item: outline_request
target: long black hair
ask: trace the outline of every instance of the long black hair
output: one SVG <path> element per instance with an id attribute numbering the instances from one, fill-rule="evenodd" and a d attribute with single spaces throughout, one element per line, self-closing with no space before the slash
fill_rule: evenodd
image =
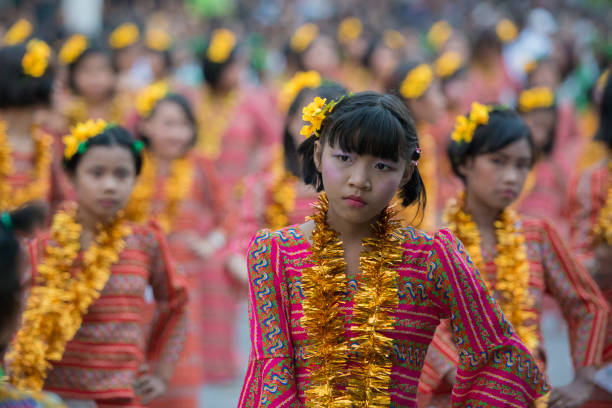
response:
<path id="1" fill-rule="evenodd" d="M 609 75 L 606 82 L 604 89 L 600 106 L 599 119 L 600 121 L 598 130 L 595 136 L 595 140 L 604 142 L 608 148 L 612 149 L 612 75 Z"/>
<path id="2" fill-rule="evenodd" d="M 88 149 L 95 146 L 119 146 L 129 150 L 134 161 L 136 171 L 136 175 L 139 175 L 142 167 L 142 154 L 141 149 L 137 148 L 136 141 L 129 131 L 120 126 L 114 125 L 109 125 L 101 132 L 95 136 L 87 140 L 87 149 L 83 152 L 80 151 L 76 153 L 69 159 L 63 158 L 63 166 L 66 172 L 70 175 L 74 175 L 81 159 Z"/>
<path id="3" fill-rule="evenodd" d="M 20 274 L 21 263 L 23 259 L 20 255 L 19 235 L 30 234 L 36 226 L 43 224 L 46 213 L 46 206 L 36 203 L 31 203 L 10 212 L 0 214 L 0 311 L 0 329 L 4 329 L 9 324 L 13 323 L 19 310 L 22 297 L 23 286 Z M 4 354 L 6 344 L 0 344 L 0 356 Z"/>
<path id="4" fill-rule="evenodd" d="M 36 77 L 28 75 L 23 72 L 22 60 L 26 52 L 26 44 L 20 44 L 20 45 L 0 47 L 0 108 L 15 107 L 28 107 L 40 104 L 49 105 L 51 101 L 51 96 L 54 78 L 54 68 L 50 61 L 42 76 Z"/>
<path id="5" fill-rule="evenodd" d="M 319 139 L 321 144 L 328 144 L 333 147 L 337 144 L 346 152 L 353 152 L 360 155 L 369 155 L 395 161 L 402 157 L 408 161 L 420 159 L 420 152 L 418 138 L 414 123 L 402 101 L 395 96 L 368 91 L 348 96 L 341 100 L 322 122 Z M 322 175 L 316 168 L 314 154 L 316 137 L 312 136 L 302 143 L 298 149 L 298 154 L 302 161 L 302 177 L 305 183 L 314 186 L 318 192 L 324 189 Z M 420 211 L 424 211 L 426 203 L 425 187 L 416 165 L 411 177 L 400 189 L 399 195 L 404 207 L 417 203 Z"/>
<path id="6" fill-rule="evenodd" d="M 297 147 L 295 143 L 293 135 L 291 135 L 289 127 L 292 118 L 296 115 L 301 115 L 302 108 L 311 100 L 317 96 L 329 101 L 337 99 L 349 92 L 339 84 L 332 82 L 325 82 L 317 88 L 305 88 L 300 91 L 290 105 L 285 122 L 283 141 L 285 168 L 295 176 L 300 178 L 301 172 L 300 164 L 297 153 Z"/>
<path id="7" fill-rule="evenodd" d="M 472 140 L 468 143 L 451 140 L 448 149 L 448 155 L 453 171 L 464 183 L 465 179 L 461 173 L 459 168 L 466 163 L 468 159 L 484 154 L 496 152 L 515 142 L 523 139 L 527 140 L 530 146 L 532 154 L 532 164 L 535 158 L 534 155 L 535 148 L 531 133 L 529 128 L 521 117 L 516 111 L 503 107 L 494 107 L 489 113 L 489 119 L 487 124 L 477 126 L 474 132 Z"/>

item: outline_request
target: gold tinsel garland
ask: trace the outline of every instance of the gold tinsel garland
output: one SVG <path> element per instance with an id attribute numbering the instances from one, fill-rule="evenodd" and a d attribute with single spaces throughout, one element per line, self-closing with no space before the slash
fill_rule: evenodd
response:
<path id="1" fill-rule="evenodd" d="M 295 210 L 296 190 L 295 186 L 298 179 L 285 169 L 284 156 L 281 148 L 276 148 L 273 154 L 272 166 L 270 170 L 272 177 L 270 192 L 270 200 L 265 212 L 266 223 L 271 230 L 281 229 L 289 224 L 289 215 Z"/>
<path id="2" fill-rule="evenodd" d="M 497 272 L 495 288 L 491 288 L 484 274 L 485 266 L 481 251 L 481 237 L 477 226 L 470 215 L 463 211 L 464 200 L 463 196 L 458 200 L 451 200 L 444 211 L 443 220 L 450 230 L 462 241 L 474 264 L 482 273 L 483 278 L 489 290 L 498 293 L 499 297 L 498 301 L 503 312 L 512 324 L 518 335 L 531 352 L 535 352 L 538 346 L 537 328 L 535 324 L 527 324 L 528 320 L 536 317 L 529 310 L 535 304 L 529 293 L 529 269 L 525 239 L 519 224 L 519 217 L 513 210 L 505 209 L 495 223 L 495 230 L 497 239 L 495 264 Z"/>
<path id="3" fill-rule="evenodd" d="M 193 181 L 193 165 L 186 157 L 172 161 L 170 173 L 164 183 L 163 189 L 165 201 L 163 210 L 159 213 L 155 213 L 155 219 L 165 232 L 171 231 L 173 223 L 178 212 L 180 205 L 191 192 Z M 143 166 L 139 180 L 132 193 L 125 211 L 127 218 L 135 222 L 144 223 L 152 216 L 151 211 L 151 203 L 153 200 L 156 182 L 156 167 L 154 159 L 147 153 L 144 157 Z"/>
<path id="4" fill-rule="evenodd" d="M 10 363 L 10 381 L 21 390 L 41 390 L 52 361 L 61 361 L 67 342 L 73 338 L 81 326 L 83 317 L 89 307 L 100 295 L 110 276 L 110 266 L 119 259 L 119 255 L 125 246 L 125 238 L 132 230 L 123 223 L 123 218 L 119 215 L 111 225 L 101 228 L 94 242 L 84 254 L 83 263 L 78 272 L 73 274 L 74 262 L 80 250 L 80 238 L 82 227 L 75 220 L 76 206 L 68 210 L 58 212 L 54 218 L 50 233 L 50 241 L 46 248 L 44 258 L 38 269 L 35 284 L 31 290 L 23 316 L 21 326 L 7 359 Z"/>
<path id="5" fill-rule="evenodd" d="M 52 145 L 53 141 L 51 136 L 43 132 L 38 127 L 33 126 L 31 131 L 34 142 L 34 165 L 32 171 L 32 175 L 33 181 L 26 186 L 14 190 L 6 180 L 14 174 L 11 145 L 6 132 L 7 128 L 6 122 L 0 119 L 0 209 L 5 210 L 13 209 L 33 200 L 44 199 L 50 188 L 49 177 L 51 163 Z"/>
<path id="6" fill-rule="evenodd" d="M 610 186 L 607 192 L 606 201 L 598 216 L 598 220 L 593 230 L 593 234 L 595 243 L 605 243 L 608 245 L 612 245 L 612 160 L 609 160 L 608 165 L 608 173 L 610 181 Z"/>
<path id="7" fill-rule="evenodd" d="M 387 407 L 390 402 L 389 389 L 393 340 L 381 333 L 381 330 L 393 330 L 395 321 L 391 313 L 398 305 L 397 274 L 393 267 L 403 259 L 399 236 L 399 223 L 392 220 L 395 214 L 387 208 L 373 226 L 374 238 L 364 240 L 364 250 L 360 257 L 360 283 L 354 298 L 353 329 L 357 335 L 355 348 L 356 364 L 347 367 L 348 342 L 345 335 L 344 320 L 340 307 L 345 297 L 347 281 L 343 246 L 336 232 L 330 229 L 326 221 L 328 202 L 326 195 L 322 193 L 315 208 L 312 253 L 309 260 L 314 266 L 303 270 L 302 279 L 304 294 L 302 325 L 307 333 L 309 343 L 306 349 L 306 358 L 310 360 L 309 385 L 305 392 L 308 407 Z M 348 381 L 348 385 L 343 392 L 342 385 Z"/>

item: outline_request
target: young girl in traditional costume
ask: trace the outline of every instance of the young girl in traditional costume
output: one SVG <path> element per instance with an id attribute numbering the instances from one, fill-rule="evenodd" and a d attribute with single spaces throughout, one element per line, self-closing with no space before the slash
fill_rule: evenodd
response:
<path id="1" fill-rule="evenodd" d="M 20 389 L 49 390 L 64 398 L 69 407 L 109 406 L 138 407 L 162 394 L 172 374 L 173 366 L 182 348 L 185 335 L 185 287 L 174 271 L 162 231 L 153 225 L 141 226 L 126 221 L 121 211 L 127 202 L 141 167 L 141 145 L 123 128 L 97 120 L 77 125 L 65 139 L 64 166 L 74 184 L 78 201 L 55 214 L 50 230 L 31 243 L 30 251 L 32 282 L 21 326 L 8 357 L 10 381 Z M 145 291 L 148 285 L 152 287 L 157 306 L 150 338 L 145 337 L 145 323 L 142 311 L 145 304 Z"/>
<path id="2" fill-rule="evenodd" d="M 550 296 L 558 303 L 569 326 L 576 377 L 570 385 L 553 390 L 550 395 L 550 406 L 578 406 L 588 399 L 593 387 L 592 380 L 597 366 L 600 362 L 607 314 L 606 302 L 585 269 L 575 261 L 554 227 L 548 221 L 521 216 L 508 207 L 519 196 L 534 159 L 534 148 L 530 130 L 518 114 L 506 108 L 485 106 L 474 102 L 469 115 L 458 118 L 452 137 L 449 155 L 454 171 L 464 182 L 465 192 L 460 198 L 449 203 L 444 214 L 445 225 L 460 239 L 513 328 L 544 370 L 547 356 L 542 344 L 541 325 L 542 304 L 545 296 Z M 426 362 L 427 369 L 421 379 L 421 391 L 442 391 L 445 383 L 455 384 L 459 377 L 461 349 L 453 340 L 453 328 L 447 324 L 439 328 Z M 438 405 L 447 406 L 449 402 L 440 401 Z"/>
<path id="3" fill-rule="evenodd" d="M 197 132 L 196 119 L 187 100 L 180 95 L 172 93 L 165 82 L 158 82 L 142 90 L 135 101 L 141 120 L 139 133 L 146 146 L 142 173 L 126 208 L 126 217 L 140 223 L 154 218 L 161 226 L 166 234 L 169 250 L 180 267 L 178 271 L 188 283 L 190 301 L 188 306 L 189 326 L 186 344 L 168 391 L 154 406 L 198 407 L 200 388 L 205 379 L 224 377 L 235 370 L 237 365 L 232 346 L 234 336 L 233 323 L 236 318 L 236 283 L 222 272 L 222 259 L 214 255 L 225 245 L 225 234 L 221 228 L 225 208 L 223 196 L 212 163 L 194 151 Z"/>
<path id="4" fill-rule="evenodd" d="M 44 118 L 50 105 L 54 71 L 50 65 L 51 51 L 48 45 L 41 40 L 33 39 L 24 44 L 0 48 L 0 210 L 12 210 L 28 202 L 38 200 L 46 202 L 56 202 L 61 200 L 61 193 L 58 182 L 59 166 L 52 155 L 53 139 L 44 129 Z"/>
<path id="5" fill-rule="evenodd" d="M 30 205 L 8 212 L 0 213 L 0 269 L 2 273 L 0 277 L 0 309 L 3 313 L 0 317 L 0 362 L 4 362 L 4 356 L 17 329 L 19 324 L 23 303 L 26 278 L 27 262 L 26 252 L 20 245 L 19 241 L 20 237 L 31 234 L 34 227 L 43 221 L 45 215 L 40 207 Z M 3 363 L 0 363 L 0 407 L 45 408 L 59 408 L 64 407 L 56 397 L 45 393 L 24 391 L 18 390 L 7 382 L 4 376 Z"/>
<path id="6" fill-rule="evenodd" d="M 424 202 L 424 187 L 417 167 L 420 151 L 415 127 L 402 101 L 393 96 L 367 92 L 329 101 L 318 98 L 303 111 L 310 124 L 301 133 L 310 136 L 300 147 L 304 181 L 323 192 L 310 221 L 275 231 L 262 230 L 253 238 L 248 255 L 250 282 L 249 295 L 252 349 L 239 407 L 307 406 L 312 407 L 366 406 L 375 407 L 415 407 L 417 386 L 427 349 L 441 318 L 451 318 L 454 337 L 461 350 L 462 358 L 453 397 L 456 406 L 525 406 L 548 389 L 546 380 L 532 356 L 505 319 L 460 242 L 446 229 L 431 236 L 413 228 L 401 228 L 390 205 L 397 193 L 403 206 Z"/>
<path id="7" fill-rule="evenodd" d="M 61 96 L 59 108 L 65 120 L 64 129 L 89 119 L 102 119 L 122 124 L 126 122 L 127 105 L 125 95 L 118 93 L 117 81 L 118 77 L 116 68 L 109 50 L 95 43 L 82 34 L 74 34 L 65 41 L 58 54 L 60 62 L 67 67 L 66 86 Z"/>
<path id="8" fill-rule="evenodd" d="M 268 147 L 279 142 L 281 138 L 282 122 L 281 118 L 275 111 L 270 92 L 266 89 L 241 86 L 241 80 L 246 62 L 239 46 L 238 39 L 232 31 L 224 28 L 213 30 L 202 64 L 205 83 L 198 101 L 197 108 L 200 131 L 197 149 L 207 158 L 214 161 L 222 182 L 229 190 L 233 190 L 237 183 L 248 174 L 261 170 L 266 163 Z"/>
<path id="9" fill-rule="evenodd" d="M 570 235 L 573 249 L 582 261 L 598 284 L 609 304 L 612 298 L 612 274 L 609 269 L 612 264 L 612 77 L 609 77 L 605 86 L 600 107 L 600 125 L 595 137 L 595 141 L 601 150 L 604 158 L 592 165 L 581 173 L 570 185 L 569 201 Z M 600 384 L 608 384 L 608 388 L 598 387 L 592 400 L 599 401 L 600 405 L 592 404 L 593 407 L 609 405 L 612 401 L 612 334 L 612 322 L 609 315 L 606 337 L 603 353 L 603 360 L 607 368 L 602 371 Z"/>

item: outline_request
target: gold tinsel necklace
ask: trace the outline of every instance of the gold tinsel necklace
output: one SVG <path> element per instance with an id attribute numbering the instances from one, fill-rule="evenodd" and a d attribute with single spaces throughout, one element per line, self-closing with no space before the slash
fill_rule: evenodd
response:
<path id="1" fill-rule="evenodd" d="M 326 221 L 328 202 L 326 195 L 321 194 L 315 208 L 316 212 L 311 218 L 316 222 L 312 237 L 313 243 L 309 260 L 313 265 L 302 272 L 302 282 L 304 293 L 302 325 L 308 337 L 305 355 L 309 363 L 309 385 L 305 392 L 307 407 L 388 407 L 390 403 L 389 385 L 392 362 L 393 340 L 381 332 L 394 330 L 395 318 L 391 315 L 398 305 L 397 274 L 395 267 L 402 261 L 401 231 L 399 223 L 391 218 L 396 214 L 390 208 L 385 209 L 373 225 L 373 238 L 366 238 L 363 243 L 364 249 L 360 256 L 360 275 L 355 295 L 351 325 L 356 337 L 351 349 L 352 360 L 350 366 L 348 356 L 349 348 L 344 327 L 345 323 L 340 305 L 345 301 L 347 288 L 346 264 L 342 242 L 338 239 L 338 233 L 330 229 Z"/>
<path id="2" fill-rule="evenodd" d="M 495 264 L 497 273 L 495 287 L 491 287 L 490 283 L 485 279 L 488 289 L 499 294 L 498 301 L 504 314 L 511 322 L 518 335 L 526 345 L 530 351 L 535 352 L 538 345 L 536 325 L 526 323 L 536 316 L 528 310 L 533 307 L 533 300 L 529 293 L 529 269 L 525 239 L 519 224 L 520 217 L 512 209 L 505 209 L 495 223 L 495 230 L 497 239 Z M 475 265 L 481 272 L 484 278 L 485 263 L 481 251 L 481 237 L 477 226 L 470 215 L 463 211 L 464 199 L 463 194 L 459 200 L 451 200 L 444 212 L 443 221 L 454 234 L 461 240 Z"/>

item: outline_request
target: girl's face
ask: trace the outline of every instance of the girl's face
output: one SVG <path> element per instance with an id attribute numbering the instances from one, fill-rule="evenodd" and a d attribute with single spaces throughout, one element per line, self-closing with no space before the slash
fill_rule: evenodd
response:
<path id="1" fill-rule="evenodd" d="M 131 152 L 124 146 L 113 145 L 115 146 L 92 146 L 85 152 L 77 166 L 72 179 L 77 195 L 78 205 L 100 222 L 107 222 L 112 220 L 120 210 L 124 208 L 130 196 L 135 182 L 136 174 L 135 162 Z"/>
<path id="2" fill-rule="evenodd" d="M 343 151 L 338 144 L 333 147 L 328 144 L 322 145 L 318 140 L 315 145 L 315 163 L 322 176 L 325 191 L 328 197 L 330 210 L 337 216 L 352 224 L 370 224 L 391 201 L 399 189 L 409 178 L 413 169 L 405 159 L 400 158 L 397 162 L 367 155 L 360 155 Z"/>
<path id="3" fill-rule="evenodd" d="M 314 70 L 321 73 L 325 76 L 333 74 L 338 65 L 338 53 L 333 39 L 325 35 L 319 35 L 313 42 L 311 46 L 306 50 L 303 56 L 304 65 L 307 70 Z"/>
<path id="4" fill-rule="evenodd" d="M 111 64 L 110 58 L 104 54 L 96 53 L 88 56 L 83 60 L 74 72 L 74 82 L 79 94 L 87 100 L 98 102 L 106 99 L 111 95 L 116 80 L 116 76 Z"/>
<path id="5" fill-rule="evenodd" d="M 167 160 L 173 160 L 182 157 L 189 148 L 193 140 L 195 131 L 194 127 L 183 110 L 177 103 L 167 100 L 159 103 L 153 115 L 143 123 L 143 130 L 149 141 L 151 150 L 153 151 L 154 155 Z"/>
<path id="6" fill-rule="evenodd" d="M 372 72 L 375 78 L 379 78 L 385 80 L 390 77 L 397 67 L 398 63 L 398 58 L 393 50 L 384 45 L 379 45 L 374 51 L 371 57 Z"/>
<path id="7" fill-rule="evenodd" d="M 435 79 L 424 94 L 415 100 L 410 100 L 408 104 L 409 109 L 417 121 L 431 124 L 435 124 L 445 110 L 445 102 L 441 90 L 439 82 Z"/>
<path id="8" fill-rule="evenodd" d="M 521 115 L 530 129 L 536 147 L 539 151 L 548 144 L 549 140 L 552 135 L 552 131 L 555 124 L 555 112 L 551 109 L 538 109 Z"/>
<path id="9" fill-rule="evenodd" d="M 481 154 L 470 159 L 463 165 L 459 169 L 465 180 L 467 197 L 478 201 L 495 210 L 501 211 L 515 201 L 521 192 L 528 174 L 531 168 L 532 158 L 532 152 L 527 139 L 521 139 L 495 152 Z"/>

